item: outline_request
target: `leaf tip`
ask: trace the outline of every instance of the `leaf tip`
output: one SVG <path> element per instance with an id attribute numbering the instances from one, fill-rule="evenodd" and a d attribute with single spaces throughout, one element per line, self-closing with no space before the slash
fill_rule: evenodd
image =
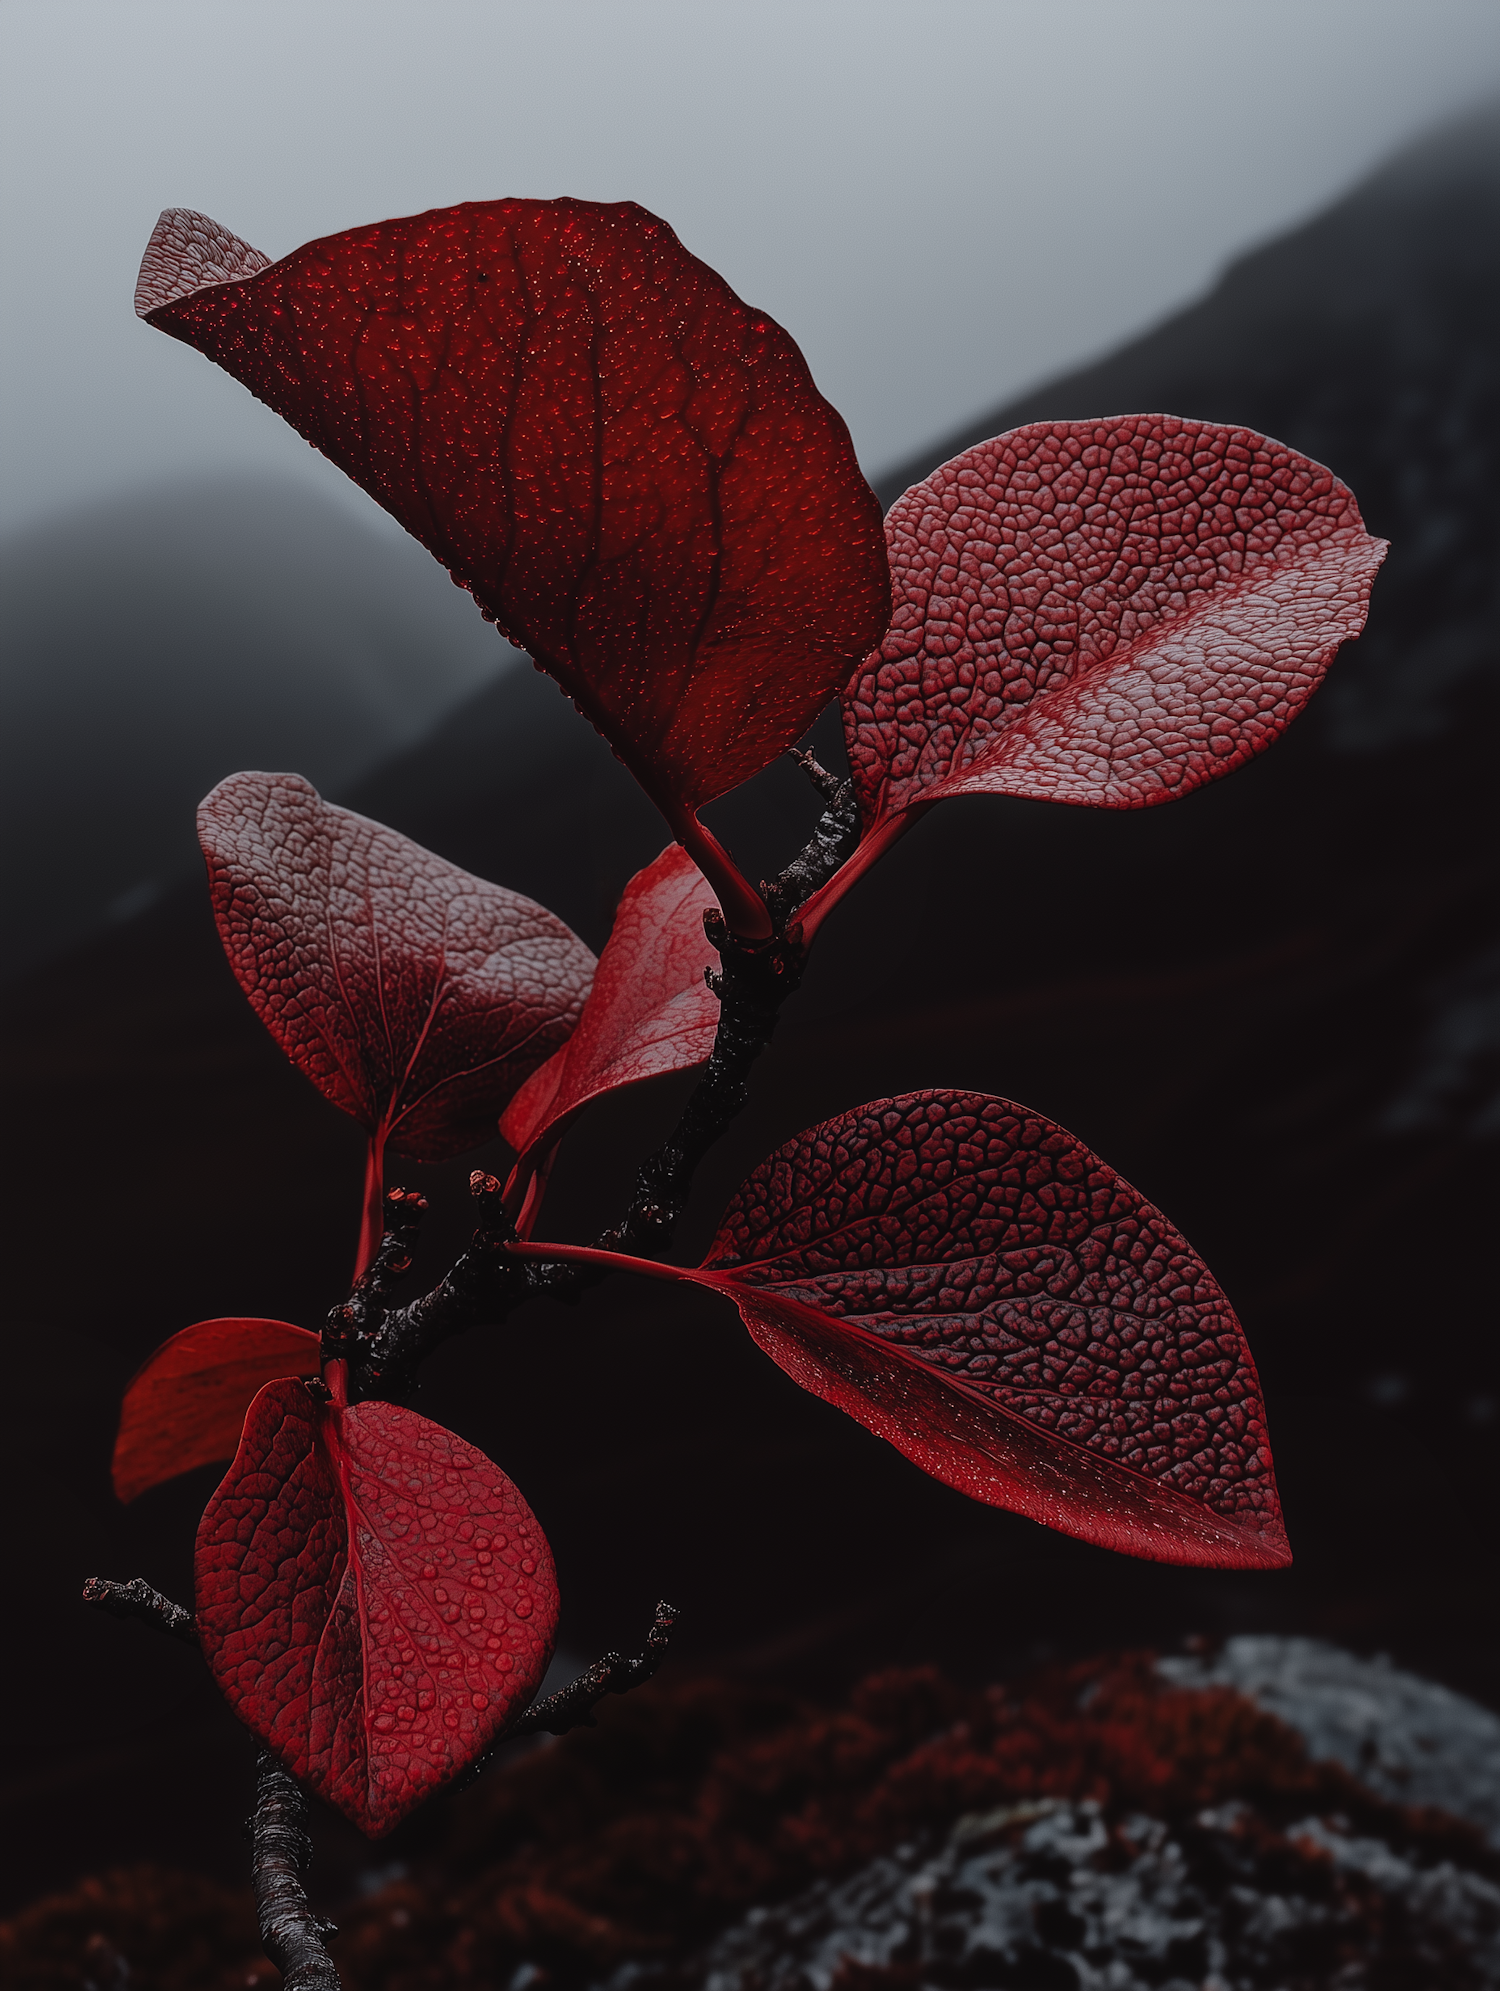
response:
<path id="1" fill-rule="evenodd" d="M 146 321 L 154 311 L 207 287 L 249 277 L 270 266 L 272 259 L 205 215 L 186 208 L 168 208 L 161 213 L 149 239 L 139 271 L 134 299 L 135 314 Z"/>

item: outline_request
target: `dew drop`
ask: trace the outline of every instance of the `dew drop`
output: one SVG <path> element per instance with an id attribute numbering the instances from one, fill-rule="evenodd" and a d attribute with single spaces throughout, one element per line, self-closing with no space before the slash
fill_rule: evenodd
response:
<path id="1" fill-rule="evenodd" d="M 472 1706 L 477 1710 L 483 1710 L 487 1705 L 487 1697 L 481 1693 L 475 1692 L 470 1697 Z"/>
<path id="2" fill-rule="evenodd" d="M 523 1573 L 529 1576 L 534 1574 L 536 1570 L 536 1563 L 532 1558 L 528 1557 L 523 1559 L 520 1566 Z"/>

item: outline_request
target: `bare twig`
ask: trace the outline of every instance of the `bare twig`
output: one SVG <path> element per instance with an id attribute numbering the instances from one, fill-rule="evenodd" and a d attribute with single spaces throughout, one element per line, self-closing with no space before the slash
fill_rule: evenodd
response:
<path id="1" fill-rule="evenodd" d="M 165 1597 L 140 1577 L 123 1583 L 100 1577 L 90 1577 L 85 1583 L 82 1595 L 85 1602 L 120 1618 L 135 1618 L 186 1644 L 197 1648 L 199 1641 L 191 1611 Z"/>
<path id="2" fill-rule="evenodd" d="M 562 1735 L 577 1727 L 594 1726 L 593 1711 L 601 1700 L 612 1694 L 625 1694 L 652 1678 L 667 1649 L 677 1609 L 660 1601 L 642 1653 L 633 1660 L 613 1651 L 604 1655 L 567 1686 L 532 1704 L 515 1725 L 511 1727 L 451 1785 L 454 1794 L 466 1789 L 485 1773 L 512 1741 L 541 1733 Z"/>
<path id="3" fill-rule="evenodd" d="M 282 1974 L 285 1991 L 340 1991 L 340 1979 L 323 1941 L 337 1932 L 335 1925 L 313 1913 L 302 1881 L 312 1853 L 306 1826 L 306 1798 L 295 1778 L 266 1750 L 258 1757 L 256 1807 L 249 1825 L 253 1848 L 253 1875 L 261 1940 L 267 1955 Z"/>
<path id="4" fill-rule="evenodd" d="M 761 890 L 777 932 L 783 932 L 797 910 L 841 868 L 859 842 L 860 816 L 852 780 L 841 779 L 824 769 L 811 753 L 793 750 L 791 755 L 823 797 L 826 806 L 807 845 L 775 879 L 762 883 Z"/>
<path id="5" fill-rule="evenodd" d="M 617 1225 L 596 1240 L 602 1248 L 659 1258 L 668 1248 L 687 1202 L 697 1165 L 746 1104 L 751 1068 L 773 1035 L 782 1005 L 800 983 L 806 955 L 793 921 L 796 910 L 840 865 L 858 836 L 858 812 L 851 784 L 830 774 L 808 753 L 796 757 L 828 804 L 808 845 L 765 891 L 776 929 L 768 940 L 752 943 L 735 936 L 717 911 L 704 915 L 707 937 L 720 956 L 720 967 L 705 978 L 721 1003 L 715 1042 L 703 1073 L 668 1139 L 640 1165 L 630 1205 Z M 386 1230 L 379 1251 L 346 1305 L 334 1310 L 324 1331 L 324 1353 L 349 1359 L 351 1397 L 404 1395 L 422 1359 L 449 1335 L 482 1324 L 497 1324 L 533 1293 L 571 1302 L 607 1275 L 597 1267 L 510 1259 L 504 1248 L 517 1234 L 503 1209 L 499 1181 L 476 1171 L 470 1185 L 479 1205 L 479 1222 L 469 1247 L 438 1286 L 404 1308 L 388 1307 L 385 1296 L 410 1265 L 412 1240 L 426 1204 L 419 1196 L 395 1189 L 386 1196 Z"/>
<path id="6" fill-rule="evenodd" d="M 604 1655 L 567 1686 L 533 1704 L 517 1725 L 508 1731 L 505 1740 L 541 1732 L 561 1735 L 578 1726 L 593 1726 L 592 1709 L 606 1696 L 627 1693 L 652 1677 L 665 1654 L 678 1612 L 672 1605 L 660 1602 L 642 1654 L 632 1660 L 614 1651 Z"/>

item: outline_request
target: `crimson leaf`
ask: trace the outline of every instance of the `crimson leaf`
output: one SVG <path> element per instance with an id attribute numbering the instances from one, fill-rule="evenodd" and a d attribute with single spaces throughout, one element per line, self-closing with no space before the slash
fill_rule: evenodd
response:
<path id="1" fill-rule="evenodd" d="M 1124 809 L 1167 801 L 1231 770 L 1274 740 L 1310 697 L 1340 644 L 1359 632 L 1385 544 L 1367 535 L 1352 495 L 1330 472 L 1283 445 L 1243 429 L 1161 415 L 1028 425 L 965 451 L 904 494 L 887 518 L 894 587 L 893 622 L 883 642 L 844 694 L 845 733 L 867 833 L 915 806 L 958 794 L 996 793 Z"/>
<path id="2" fill-rule="evenodd" d="M 236 1713 L 297 1776 L 371 1836 L 379 1836 L 482 1752 L 531 1701 L 550 1661 L 558 1602 L 550 1551 L 529 1508 L 507 1475 L 458 1437 L 401 1406 L 373 1401 L 351 1405 L 322 1401 L 297 1379 L 269 1383 L 251 1404 L 236 1460 L 202 1516 L 196 1550 L 197 1625 L 211 1671 Z"/>
<path id="3" fill-rule="evenodd" d="M 317 1375 L 320 1367 L 320 1337 L 286 1322 L 250 1318 L 223 1318 L 200 1322 L 177 1333 L 155 1350 L 126 1386 L 111 1468 L 116 1496 L 127 1503 L 151 1487 L 200 1465 L 234 1457 L 247 1409 L 257 1392 L 269 1381 L 283 1377 Z"/>
<path id="4" fill-rule="evenodd" d="M 803 1388 L 846 1411 L 934 1476 L 968 1495 L 1097 1544 L 1155 1560 L 1226 1567 L 1279 1567 L 1289 1562 L 1256 1373 L 1241 1327 L 1214 1277 L 1168 1220 L 1071 1134 L 1030 1109 L 982 1094 L 932 1090 L 874 1102 L 803 1132 L 760 1165 L 735 1194 L 704 1264 L 695 1271 L 544 1244 L 517 1247 L 524 1255 L 575 1257 L 698 1282 L 732 1297 L 754 1340 Z"/>
<path id="5" fill-rule="evenodd" d="M 715 895 L 683 848 L 672 844 L 627 884 L 579 1023 L 567 1043 L 520 1088 L 500 1121 L 500 1132 L 525 1162 L 554 1141 L 588 1101 L 618 1087 L 704 1062 L 712 1050 L 720 1006 L 705 984 L 703 971 L 714 964 L 714 952 L 704 934 L 703 913 L 716 907 Z"/>
<path id="6" fill-rule="evenodd" d="M 844 423 L 818 392 L 792 339 L 684 249 L 668 225 L 632 203 L 513 199 L 447 208 L 318 239 L 272 265 L 203 216 L 169 209 L 151 237 L 136 298 L 141 316 L 226 367 L 383 504 L 566 689 L 670 817 L 714 798 L 766 765 L 797 738 L 886 628 L 890 590 L 878 502 L 861 476 Z"/>
<path id="7" fill-rule="evenodd" d="M 591 953 L 556 916 L 520 895 L 473 876 L 381 825 L 325 803 L 301 776 L 243 773 L 227 778 L 199 807 L 199 827 L 220 935 L 233 970 L 258 1016 L 288 1056 L 333 1102 L 360 1122 L 375 1140 L 421 1160 L 439 1160 L 485 1142 L 516 1087 L 565 1040 L 581 1013 L 595 962 Z"/>

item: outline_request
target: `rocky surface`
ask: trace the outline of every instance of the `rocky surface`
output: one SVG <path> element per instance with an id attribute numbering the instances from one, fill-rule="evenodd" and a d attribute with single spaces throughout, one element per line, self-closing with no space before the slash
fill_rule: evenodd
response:
<path id="1" fill-rule="evenodd" d="M 1500 1850 L 1500 1716 L 1449 1689 L 1393 1666 L 1388 1657 L 1362 1658 L 1320 1640 L 1239 1635 L 1210 1657 L 1170 1656 L 1157 1662 L 1162 1676 L 1183 1687 L 1226 1686 L 1239 1691 L 1298 1731 L 1313 1759 L 1338 1761 L 1370 1788 L 1397 1803 L 1441 1806 L 1479 1826 Z"/>
<path id="2" fill-rule="evenodd" d="M 713 1991 L 979 1991 L 1293 1991 L 1293 1987 L 1500 1986 L 1500 1868 L 1481 1871 L 1355 1827 L 1338 1811 L 1275 1823 L 1252 1801 L 1231 1799 L 1170 1822 L 1138 1811 L 1112 1816 L 1100 1802 L 1033 1799 L 962 1817 L 937 1843 L 910 1842 L 842 1880 L 821 1882 L 787 1902 L 754 1909 L 692 1960 L 671 1970 L 629 1963 L 606 1980 L 608 1991 L 645 1991 L 664 1983 Z M 1390 1665 L 1305 1638 L 1236 1637 L 1210 1657 L 1164 1657 L 1157 1670 L 1183 1688 L 1232 1687 L 1298 1731 L 1314 1759 L 1336 1761 L 1396 1803 L 1441 1806 L 1480 1826 L 1500 1846 L 1500 1719 L 1484 1707 Z"/>
<path id="3" fill-rule="evenodd" d="M 1248 1806 L 1232 1804 L 1204 1810 L 1185 1828 L 1136 1814 L 1110 1825 L 1097 1803 L 1020 1805 L 963 1820 L 933 1853 L 906 1847 L 837 1885 L 822 1885 L 780 1907 L 758 1911 L 727 1933 L 675 1981 L 714 1991 L 913 1991 L 920 1985 L 955 1991 L 1247 1991 L 1402 1985 L 1448 1988 L 1500 1984 L 1500 1885 L 1445 1861 L 1424 1867 L 1387 1844 L 1311 1817 L 1275 1833 Z M 652 1973 L 628 1967 L 609 1980 L 609 1991 L 626 1991 L 658 1981 Z"/>

